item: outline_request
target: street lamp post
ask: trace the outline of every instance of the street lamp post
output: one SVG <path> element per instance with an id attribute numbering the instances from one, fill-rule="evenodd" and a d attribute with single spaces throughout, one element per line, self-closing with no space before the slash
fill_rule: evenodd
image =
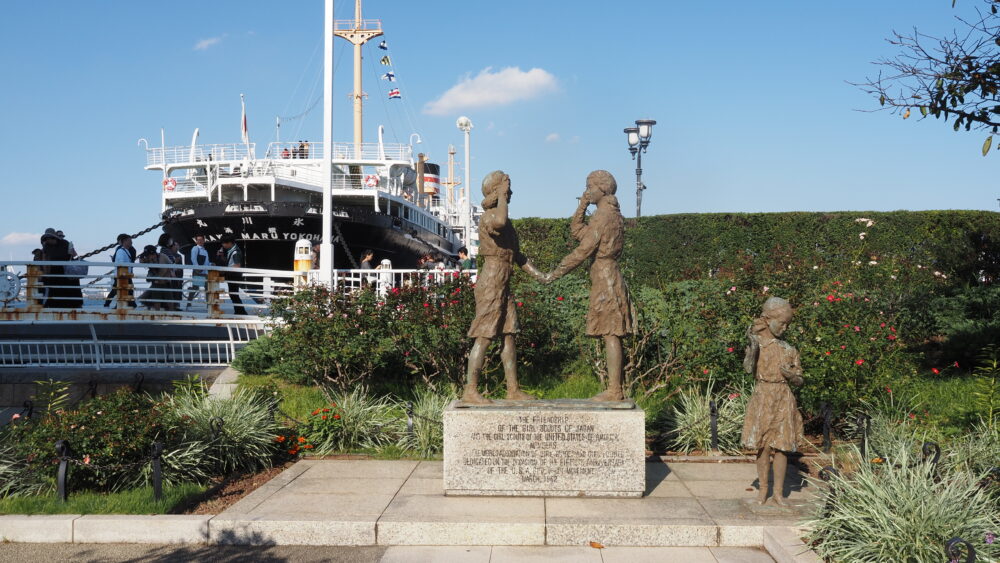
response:
<path id="1" fill-rule="evenodd" d="M 470 119 L 466 116 L 462 116 L 457 119 L 456 124 L 457 128 L 464 133 L 464 151 L 465 163 L 464 194 L 465 194 L 464 207 L 462 211 L 462 219 L 464 230 L 464 238 L 463 243 L 470 251 L 474 255 L 476 251 L 471 244 L 472 208 L 470 182 L 470 133 L 473 125 Z"/>
<path id="2" fill-rule="evenodd" d="M 641 154 L 645 153 L 650 142 L 652 131 L 652 126 L 656 124 L 656 120 L 640 119 L 635 122 L 635 127 L 624 128 L 624 132 L 627 136 L 627 141 L 629 146 L 629 150 L 633 158 L 637 162 L 636 167 L 636 177 L 637 205 L 636 212 L 637 218 L 641 217 L 641 210 L 642 192 L 645 188 L 641 178 L 642 173 L 641 162 Z"/>

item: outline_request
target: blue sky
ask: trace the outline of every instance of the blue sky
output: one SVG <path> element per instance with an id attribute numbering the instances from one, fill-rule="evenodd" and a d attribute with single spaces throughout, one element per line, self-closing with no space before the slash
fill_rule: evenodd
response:
<path id="1" fill-rule="evenodd" d="M 978 2 L 961 0 L 953 10 L 949 0 L 847 0 L 840 2 L 523 1 L 473 2 L 366 0 L 365 17 L 381 19 L 403 100 L 386 100 L 389 83 L 378 80 L 380 52 L 370 43 L 365 59 L 366 140 L 373 140 L 376 125 L 386 124 L 387 141 L 405 141 L 417 131 L 431 160 L 444 164 L 449 143 L 462 155 L 462 136 L 453 123 L 460 114 L 473 119 L 471 181 L 477 188 L 487 172 L 499 168 L 513 176 L 513 216 L 569 216 L 589 170 L 605 168 L 617 176 L 624 215 L 635 216 L 634 167 L 621 130 L 643 116 L 658 120 L 645 161 L 643 215 L 721 211 L 997 209 L 997 151 L 984 159 L 979 152 L 985 133 L 956 133 L 940 122 L 857 111 L 878 105 L 851 84 L 878 70 L 870 62 L 896 52 L 885 40 L 893 29 L 943 33 L 956 28 L 955 15 L 969 14 Z M 250 135 L 260 148 L 275 138 L 275 116 L 292 116 L 306 110 L 321 93 L 323 2 L 175 1 L 169 3 L 125 2 L 8 3 L 0 28 L 0 146 L 6 165 L 0 184 L 0 257 L 23 259 L 46 226 L 64 229 L 82 253 L 111 241 L 119 231 L 134 232 L 156 222 L 160 203 L 158 173 L 144 171 L 145 155 L 135 142 L 142 136 L 157 146 L 164 126 L 168 145 L 187 145 L 196 126 L 202 143 L 239 142 L 240 93 L 246 94 Z M 350 141 L 350 54 L 345 41 L 336 40 L 334 139 Z M 282 140 L 322 140 L 321 104 L 306 117 L 283 123 Z M 337 19 L 353 17 L 353 1 L 337 0 Z"/>

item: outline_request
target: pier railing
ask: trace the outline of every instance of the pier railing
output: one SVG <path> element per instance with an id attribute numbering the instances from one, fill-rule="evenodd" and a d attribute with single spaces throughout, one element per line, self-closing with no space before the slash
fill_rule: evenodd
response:
<path id="1" fill-rule="evenodd" d="M 319 271 L 300 272 L 204 266 L 135 263 L 130 265 L 107 262 L 0 261 L 0 368 L 51 367 L 103 369 L 108 367 L 223 366 L 232 362 L 238 350 L 269 330 L 269 323 L 264 318 L 275 300 L 311 283 L 319 283 Z M 384 295 L 395 287 L 428 287 L 464 276 L 475 276 L 475 271 L 386 269 L 367 270 L 335 270 L 332 281 L 336 290 L 346 293 L 369 289 Z M 71 269 L 85 265 L 86 271 Z"/>
<path id="2" fill-rule="evenodd" d="M 321 280 L 318 271 L 296 272 L 289 271 L 180 264 L 137 263 L 127 265 L 109 262 L 0 261 L 0 321 L 81 321 L 121 320 L 152 321 L 194 319 L 243 319 L 264 317 L 275 299 L 288 295 L 298 287 Z M 347 292 L 370 288 L 383 294 L 394 287 L 429 286 L 447 282 L 460 275 L 475 275 L 475 271 L 388 269 L 334 270 L 332 282 L 336 289 Z"/>

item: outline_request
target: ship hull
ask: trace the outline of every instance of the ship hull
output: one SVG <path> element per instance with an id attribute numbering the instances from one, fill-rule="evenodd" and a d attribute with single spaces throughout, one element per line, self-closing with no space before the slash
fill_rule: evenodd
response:
<path id="1" fill-rule="evenodd" d="M 300 240 L 317 241 L 322 240 L 322 213 L 316 206 L 300 202 L 261 202 L 248 201 L 203 203 L 175 207 L 165 212 L 163 217 L 172 219 L 163 227 L 165 231 L 185 249 L 192 245 L 195 235 L 204 235 L 210 255 L 214 257 L 223 235 L 232 234 L 243 250 L 247 267 L 267 269 L 290 270 L 293 266 L 295 244 Z M 373 249 L 376 263 L 387 258 L 394 268 L 406 269 L 416 267 L 420 256 L 427 253 L 453 255 L 456 250 L 448 240 L 399 217 L 374 212 L 371 207 L 333 207 L 334 268 L 355 268 L 363 249 Z M 355 259 L 346 256 L 345 246 Z"/>

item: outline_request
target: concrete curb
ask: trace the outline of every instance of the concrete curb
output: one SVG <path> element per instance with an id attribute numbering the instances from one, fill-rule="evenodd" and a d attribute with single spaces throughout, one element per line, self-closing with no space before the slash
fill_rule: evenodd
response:
<path id="1" fill-rule="evenodd" d="M 800 539 L 805 529 L 793 527 L 766 527 L 763 532 L 764 548 L 777 563 L 823 563 L 822 559 Z"/>
<path id="2" fill-rule="evenodd" d="M 392 534 L 375 534 L 379 518 L 370 521 L 338 522 L 305 518 L 276 521 L 250 517 L 246 520 L 217 515 L 0 515 L 0 541 L 24 543 L 115 543 L 261 545 L 341 545 L 364 546 L 417 545 L 412 538 L 394 542 Z M 725 526 L 679 526 L 678 537 L 671 537 L 663 546 L 732 547 L 761 547 L 778 563 L 822 563 L 821 559 L 799 539 L 805 529 L 786 526 L 745 526 L 735 534 Z M 514 545 L 580 545 L 579 538 L 561 538 L 552 536 L 548 524 L 541 524 L 543 540 Z M 620 545 L 652 547 L 663 542 L 653 541 L 635 541 L 634 531 L 620 530 L 630 538 Z M 478 543 L 460 534 L 461 543 L 449 544 L 466 546 Z M 755 542 L 759 529 L 763 544 Z"/>

